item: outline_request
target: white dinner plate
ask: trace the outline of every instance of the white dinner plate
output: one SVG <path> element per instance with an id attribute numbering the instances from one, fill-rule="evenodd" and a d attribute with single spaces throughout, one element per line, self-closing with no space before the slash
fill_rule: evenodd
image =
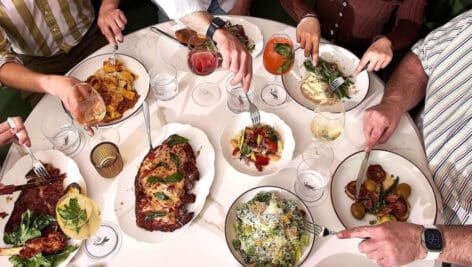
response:
<path id="1" fill-rule="evenodd" d="M 279 187 L 273 186 L 262 186 L 253 188 L 247 191 L 242 194 L 233 202 L 226 215 L 225 226 L 225 236 L 227 244 L 231 252 L 238 262 L 244 266 L 247 266 L 241 256 L 240 252 L 233 247 L 232 240 L 236 239 L 236 234 L 234 224 L 237 220 L 237 216 L 236 212 L 246 203 L 255 197 L 258 193 L 265 192 L 272 192 L 282 199 L 287 199 L 294 200 L 298 205 L 298 207 L 306 212 L 306 221 L 310 222 L 314 222 L 311 212 L 301 199 L 293 193 L 285 189 Z M 303 249 L 302 257 L 300 259 L 297 263 L 297 266 L 301 265 L 308 257 L 310 254 L 314 244 L 315 238 L 313 234 L 306 232 L 310 237 L 310 241 L 309 246 Z"/>
<path id="2" fill-rule="evenodd" d="M 188 52 L 188 48 L 164 36 L 158 40 L 157 47 L 160 56 L 165 62 L 174 66 L 180 71 L 190 72 L 187 60 Z M 239 18 L 227 16 L 218 16 L 224 20 L 229 20 L 233 24 L 238 24 L 242 25 L 248 38 L 254 42 L 256 48 L 250 53 L 254 57 L 258 56 L 262 52 L 264 43 L 263 42 L 263 36 L 259 27 L 243 18 Z M 158 25 L 159 28 L 170 35 L 175 37 L 175 31 L 186 27 L 182 24 L 168 23 L 170 24 Z M 218 67 L 216 71 L 222 70 L 224 69 Z"/>
<path id="3" fill-rule="evenodd" d="M 123 54 L 117 53 L 118 60 L 122 61 L 129 70 L 138 76 L 133 85 L 139 96 L 138 100 L 134 107 L 126 111 L 120 119 L 114 120 L 107 123 L 99 123 L 98 126 L 108 126 L 117 124 L 125 120 L 137 112 L 146 98 L 149 92 L 150 79 L 148 73 L 148 72 L 141 62 L 130 56 Z M 74 77 L 84 82 L 88 77 L 92 75 L 99 69 L 103 67 L 103 62 L 111 57 L 112 53 L 108 53 L 90 57 L 85 59 L 68 72 L 66 75 Z"/>
<path id="4" fill-rule="evenodd" d="M 248 164 L 238 158 L 233 156 L 232 153 L 234 148 L 231 144 L 231 140 L 241 131 L 245 129 L 246 126 L 252 126 L 249 112 L 244 112 L 239 114 L 233 119 L 228 121 L 224 129 L 220 139 L 220 144 L 225 160 L 237 171 L 252 176 L 265 176 L 275 174 L 287 165 L 292 159 L 295 146 L 295 141 L 291 129 L 283 120 L 273 113 L 269 113 L 259 110 L 260 114 L 260 122 L 274 128 L 280 135 L 281 139 L 283 142 L 283 149 L 280 161 L 270 161 L 269 165 L 263 167 L 263 171 L 258 171 L 254 164 L 252 162 Z"/>
<path id="5" fill-rule="evenodd" d="M 163 126 L 160 130 L 160 135 L 152 140 L 155 146 L 159 145 L 172 134 L 177 134 L 189 139 L 189 143 L 197 154 L 196 158 L 198 170 L 200 174 L 200 179 L 196 182 L 194 188 L 189 192 L 195 194 L 196 198 L 195 202 L 187 205 L 187 210 L 194 213 L 192 220 L 180 228 L 172 232 L 152 231 L 148 231 L 136 225 L 135 206 L 135 190 L 134 188 L 135 178 L 138 173 L 141 164 L 148 151 L 144 151 L 135 157 L 132 161 L 127 163 L 134 172 L 130 176 L 122 175 L 118 182 L 117 191 L 117 196 L 115 200 L 115 209 L 119 224 L 125 234 L 137 240 L 152 243 L 158 243 L 169 240 L 185 232 L 202 209 L 214 179 L 215 171 L 215 152 L 207 136 L 203 131 L 188 124 L 171 123 Z"/>
<path id="6" fill-rule="evenodd" d="M 86 185 L 77 165 L 73 160 L 65 155 L 61 152 L 56 150 L 47 150 L 45 151 L 39 151 L 34 153 L 36 157 L 44 163 L 49 163 L 60 170 L 62 173 L 66 173 L 66 177 L 64 181 L 65 189 L 67 185 L 73 183 L 78 183 L 86 194 Z M 27 181 L 25 176 L 32 168 L 32 161 L 29 155 L 25 155 L 15 163 L 15 164 L 4 176 L 1 182 L 4 184 L 25 184 Z M 15 202 L 18 198 L 20 194 L 20 190 L 10 195 L 6 195 L 0 196 L 0 212 L 5 212 L 9 214 L 6 218 L 0 220 L 0 247 L 9 247 L 12 245 L 6 245 L 3 241 L 4 229 L 9 219 L 14 207 Z M 66 260 L 62 262 L 59 266 L 66 266 L 79 249 L 79 247 L 76 251 L 72 252 Z M 0 266 L 8 266 L 12 265 L 8 261 L 8 257 L 0 257 Z M 68 245 L 76 245 L 80 247 L 81 241 L 69 239 Z"/>
<path id="7" fill-rule="evenodd" d="M 300 49 L 295 49 L 295 61 L 293 69 L 286 74 L 282 75 L 282 81 L 289 95 L 299 104 L 310 110 L 314 110 L 315 104 L 304 96 L 301 91 L 301 84 L 304 78 L 306 78 L 308 73 L 303 64 L 306 59 L 304 55 L 304 50 Z M 322 59 L 329 62 L 333 62 L 337 64 L 340 71 L 346 76 L 352 75 L 360 60 L 353 53 L 339 46 L 320 43 L 319 48 L 319 54 Z M 344 99 L 345 107 L 346 111 L 352 110 L 364 100 L 369 90 L 369 79 L 367 71 L 363 71 L 358 75 L 351 79 L 354 83 L 353 89 L 349 91 L 350 99 Z"/>
<path id="8" fill-rule="evenodd" d="M 411 206 L 410 214 L 407 221 L 418 224 L 431 225 L 435 223 L 437 211 L 436 200 L 432 186 L 426 176 L 422 173 L 420 169 L 407 159 L 399 155 L 392 152 L 381 150 L 372 150 L 369 157 L 368 165 L 378 164 L 381 165 L 388 175 L 399 176 L 399 183 L 408 183 L 411 187 L 411 194 L 408 200 Z M 361 220 L 357 220 L 351 215 L 350 208 L 353 200 L 348 197 L 345 192 L 345 186 L 351 181 L 356 179 L 362 161 L 365 155 L 362 150 L 344 159 L 338 166 L 333 176 L 331 184 L 331 198 L 333 206 L 338 217 L 342 223 L 346 228 L 350 228 L 365 225 L 369 225 L 369 221 L 375 220 L 375 216 L 368 214 Z"/>

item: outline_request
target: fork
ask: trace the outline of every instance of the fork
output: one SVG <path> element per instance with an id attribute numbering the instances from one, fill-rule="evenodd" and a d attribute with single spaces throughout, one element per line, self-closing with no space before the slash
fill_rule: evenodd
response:
<path id="1" fill-rule="evenodd" d="M 330 83 L 328 87 L 330 92 L 332 93 L 340 86 L 345 82 L 345 79 L 341 76 L 339 76 Z M 370 63 L 370 61 L 362 68 L 361 72 L 367 69 Z M 352 73 L 351 75 L 346 78 L 353 78 L 353 77 Z"/>
<path id="2" fill-rule="evenodd" d="M 32 168 L 35 174 L 40 177 L 47 179 L 50 179 L 51 177 L 45 167 L 34 155 L 29 147 L 24 144 L 23 143 L 23 147 L 27 152 L 31 158 L 33 167 Z M 14 128 L 16 127 L 16 123 L 15 122 L 12 118 L 8 118 L 7 120 L 10 127 L 10 128 Z M 19 139 L 19 133 L 16 133 L 16 135 Z"/>
<path id="3" fill-rule="evenodd" d="M 246 92 L 245 94 L 249 104 L 249 109 L 251 120 L 253 125 L 261 123 L 260 122 L 260 115 L 259 110 L 255 104 L 253 103 L 252 102 Z"/>
<path id="4" fill-rule="evenodd" d="M 116 53 L 118 49 L 118 45 L 116 43 L 113 47 L 113 50 L 111 58 L 110 58 L 112 65 L 115 65 L 116 63 Z"/>
<path id="5" fill-rule="evenodd" d="M 309 232 L 310 233 L 314 234 L 315 238 L 318 237 L 324 237 L 330 235 L 335 235 L 338 233 L 327 228 L 323 226 L 321 226 L 312 222 L 306 221 L 305 224 L 305 230 Z"/>

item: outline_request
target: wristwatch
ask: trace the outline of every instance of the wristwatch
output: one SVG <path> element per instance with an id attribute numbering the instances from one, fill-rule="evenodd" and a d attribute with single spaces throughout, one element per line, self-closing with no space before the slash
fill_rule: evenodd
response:
<path id="1" fill-rule="evenodd" d="M 216 30 L 221 28 L 225 25 L 225 21 L 218 17 L 214 17 L 211 22 L 207 30 L 206 35 L 208 37 L 212 40 L 213 40 L 213 36 Z"/>
<path id="2" fill-rule="evenodd" d="M 430 225 L 426 226 L 424 226 L 421 237 L 422 237 L 422 244 L 425 249 L 427 253 L 425 260 L 434 260 L 438 258 L 443 249 L 444 243 L 442 233 L 437 227 Z"/>

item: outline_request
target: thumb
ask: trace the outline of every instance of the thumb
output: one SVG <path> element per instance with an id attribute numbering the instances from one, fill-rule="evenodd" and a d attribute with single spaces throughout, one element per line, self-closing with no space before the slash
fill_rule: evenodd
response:
<path id="1" fill-rule="evenodd" d="M 366 226 L 361 226 L 363 227 L 359 227 L 348 229 L 343 230 L 337 233 L 337 237 L 341 239 L 352 238 L 364 238 L 362 239 L 370 238 L 371 236 L 371 229 L 373 228 Z"/>

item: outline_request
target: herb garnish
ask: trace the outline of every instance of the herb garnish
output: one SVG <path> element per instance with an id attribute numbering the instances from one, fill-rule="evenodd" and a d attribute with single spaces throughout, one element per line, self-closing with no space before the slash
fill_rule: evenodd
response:
<path id="1" fill-rule="evenodd" d="M 167 200 L 170 198 L 164 193 L 160 192 L 156 192 L 155 194 L 154 192 L 154 195 L 157 199 L 162 200 Z"/>
<path id="2" fill-rule="evenodd" d="M 335 68 L 335 64 L 327 62 L 322 59 L 318 59 L 317 67 L 316 65 L 315 67 L 309 59 L 304 62 L 304 66 L 306 70 L 317 74 L 324 78 L 324 81 L 331 85 L 332 81 L 339 77 L 343 77 L 345 78 L 341 72 Z M 350 99 L 350 97 L 347 93 L 349 86 L 353 84 L 352 80 L 346 78 L 344 83 L 338 87 L 336 89 L 333 93 L 336 98 L 339 99 L 347 98 Z"/>
<path id="3" fill-rule="evenodd" d="M 165 178 L 154 176 L 152 176 L 148 177 L 147 182 L 150 183 L 169 183 L 178 182 L 182 180 L 184 176 L 180 173 L 175 173 Z"/>
<path id="4" fill-rule="evenodd" d="M 4 234 L 4 243 L 16 246 L 21 246 L 25 244 L 29 240 L 41 236 L 41 231 L 52 223 L 56 221 L 54 217 L 47 215 L 42 215 L 36 216 L 33 220 L 33 212 L 29 209 L 22 213 L 21 218 L 20 225 L 14 228 L 13 232 Z"/>
<path id="5" fill-rule="evenodd" d="M 170 147 L 171 146 L 178 144 L 181 144 L 188 143 L 189 139 L 186 138 L 178 135 L 177 134 L 173 134 L 175 135 L 172 135 L 167 143 Z"/>
<path id="6" fill-rule="evenodd" d="M 76 232 L 79 233 L 81 226 L 83 223 L 88 221 L 86 209 L 82 209 L 78 203 L 78 199 L 76 198 L 70 198 L 69 200 L 69 204 L 65 204 L 63 208 L 57 208 L 57 211 L 59 215 L 63 220 L 64 218 L 64 224 L 66 224 L 66 226 L 69 221 L 71 225 L 75 227 Z"/>
<path id="7" fill-rule="evenodd" d="M 145 219 L 147 221 L 155 218 L 162 217 L 166 216 L 167 214 L 167 212 L 163 211 L 156 211 L 154 212 L 150 212 L 146 214 Z"/>
<path id="8" fill-rule="evenodd" d="M 273 46 L 275 52 L 285 58 L 285 60 L 282 65 L 278 68 L 277 67 L 276 72 L 281 74 L 287 72 L 288 70 L 291 66 L 294 61 L 294 54 L 292 48 L 289 44 L 283 43 L 274 43 Z"/>
<path id="9" fill-rule="evenodd" d="M 174 153 L 170 152 L 170 157 L 172 161 L 175 165 L 178 170 L 180 164 L 179 157 Z"/>

